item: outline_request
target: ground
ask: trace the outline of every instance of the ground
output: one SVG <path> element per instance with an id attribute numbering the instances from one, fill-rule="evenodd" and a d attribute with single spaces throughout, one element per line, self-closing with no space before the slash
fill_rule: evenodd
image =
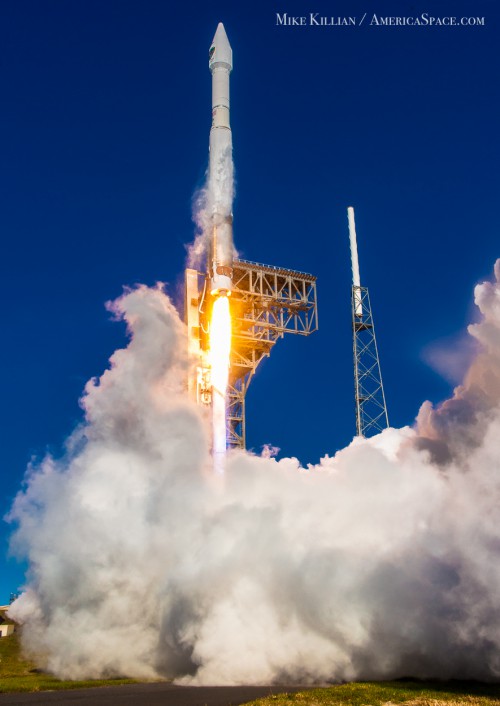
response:
<path id="1" fill-rule="evenodd" d="M 500 685 L 471 682 L 426 682 L 401 680 L 393 682 L 378 682 L 352 683 L 302 691 L 297 693 L 280 693 L 251 702 L 248 706 L 397 706 L 401 704 L 405 706 L 500 706 Z M 20 654 L 19 634 L 0 639 L 0 693 L 15 692 L 30 692 L 128 684 L 133 684 L 135 680 L 125 679 L 74 681 L 63 681 L 41 671 L 32 663 L 24 659 Z"/>
<path id="2" fill-rule="evenodd" d="M 16 633 L 8 637 L 0 638 L 0 693 L 13 692 L 29 692 L 47 690 L 74 689 L 76 688 L 133 683 L 135 681 L 128 679 L 74 681 L 62 681 L 37 669 L 34 664 L 22 658 L 20 651 L 19 637 Z"/>
<path id="3" fill-rule="evenodd" d="M 387 706 L 395 706 L 401 704 L 408 706 L 498 706 L 500 699 L 500 685 L 489 685 L 473 682 L 429 682 L 401 680 L 393 682 L 379 682 L 351 683 L 290 694 L 279 694 L 254 701 L 250 706 Z"/>

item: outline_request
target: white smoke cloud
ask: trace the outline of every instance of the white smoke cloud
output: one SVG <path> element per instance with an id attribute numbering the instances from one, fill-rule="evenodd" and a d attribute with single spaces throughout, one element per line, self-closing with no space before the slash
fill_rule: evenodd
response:
<path id="1" fill-rule="evenodd" d="M 17 525 L 12 547 L 31 564 L 25 593 L 11 606 L 10 615 L 24 622 L 23 644 L 58 676 L 75 678 L 122 674 L 138 677 L 162 675 L 197 684 L 300 682 L 401 676 L 494 679 L 500 678 L 500 430 L 500 261 L 496 262 L 496 282 L 480 284 L 474 294 L 483 319 L 468 329 L 481 348 L 453 397 L 436 408 L 424 402 L 415 428 L 389 429 L 371 440 L 355 439 L 350 446 L 314 466 L 302 469 L 297 460 L 235 452 L 230 455 L 223 489 L 210 479 L 204 419 L 184 395 L 185 331 L 172 305 L 161 291 L 141 288 L 128 292 L 112 306 L 116 314 L 125 318 L 132 338 L 127 348 L 112 355 L 110 369 L 88 385 L 82 402 L 87 420 L 71 438 L 64 458 L 48 458 L 31 469 L 9 516 Z"/>
<path id="2" fill-rule="evenodd" d="M 205 186 L 196 191 L 192 203 L 192 217 L 196 227 L 195 240 L 187 246 L 188 255 L 187 262 L 188 266 L 193 268 L 198 269 L 205 263 L 209 243 L 210 223 L 210 215 L 211 211 L 208 204 L 211 200 L 207 184 Z"/>
<path id="3" fill-rule="evenodd" d="M 215 223 L 223 222 L 227 217 L 232 217 L 233 204 L 235 193 L 235 182 L 230 133 L 223 138 L 229 142 L 216 151 L 211 150 L 210 157 L 210 166 L 206 176 L 206 181 L 203 187 L 196 191 L 192 204 L 193 220 L 196 226 L 196 234 L 193 243 L 188 246 L 188 267 L 198 268 L 205 264 L 213 229 Z M 237 254 L 233 244 L 231 245 L 235 258 Z"/>
<path id="4" fill-rule="evenodd" d="M 422 354 L 423 360 L 444 379 L 451 384 L 456 385 L 462 381 L 473 360 L 476 356 L 478 352 L 478 345 L 476 340 L 464 331 L 458 335 L 454 335 L 439 341 L 434 342 L 425 349 Z"/>

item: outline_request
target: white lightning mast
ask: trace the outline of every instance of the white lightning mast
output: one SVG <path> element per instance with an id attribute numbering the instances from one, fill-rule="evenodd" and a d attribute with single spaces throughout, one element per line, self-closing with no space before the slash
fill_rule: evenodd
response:
<path id="1" fill-rule="evenodd" d="M 348 207 L 348 214 L 349 232 L 353 281 L 351 296 L 353 336 L 353 348 L 356 418 L 356 435 L 365 437 L 378 433 L 389 426 L 388 417 L 377 346 L 369 296 L 368 288 L 361 286 L 360 277 L 354 214 L 354 208 Z"/>
<path id="2" fill-rule="evenodd" d="M 349 235 L 350 241 L 351 261 L 353 280 L 353 288 L 360 289 L 360 280 L 359 263 L 357 247 L 357 242 L 355 226 L 354 210 L 353 207 L 349 207 L 348 210 Z M 355 312 L 357 316 L 362 316 L 362 306 L 360 300 L 356 302 Z"/>

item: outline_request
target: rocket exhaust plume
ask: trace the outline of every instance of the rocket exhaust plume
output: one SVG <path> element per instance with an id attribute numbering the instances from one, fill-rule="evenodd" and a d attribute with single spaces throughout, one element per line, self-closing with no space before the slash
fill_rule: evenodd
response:
<path id="1" fill-rule="evenodd" d="M 210 339 L 210 349 L 209 353 L 211 372 L 212 394 L 212 450 L 214 461 L 214 469 L 218 474 L 223 473 L 226 453 L 226 397 L 230 360 L 231 338 L 231 322 L 228 296 L 220 296 L 214 300 L 211 320 Z"/>
<path id="2" fill-rule="evenodd" d="M 9 610 L 12 617 L 23 622 L 23 647 L 55 675 L 70 678 L 124 675 L 141 678 L 161 675 L 196 684 L 281 683 L 404 677 L 500 680 L 500 635 L 497 618 L 500 608 L 500 259 L 495 267 L 496 281 L 477 285 L 474 298 L 483 318 L 468 329 L 481 348 L 451 399 L 436 407 L 424 402 L 414 428 L 390 429 L 369 439 L 358 438 L 333 457 L 326 455 L 317 466 L 301 467 L 296 459 L 261 457 L 241 451 L 228 456 L 224 493 L 218 492 L 205 476 L 209 460 L 203 416 L 182 387 L 186 330 L 163 292 L 142 287 L 127 292 L 110 307 L 127 321 L 131 339 L 126 349 L 115 352 L 103 376 L 88 383 L 82 402 L 86 421 L 72 434 L 60 459 L 49 456 L 31 467 L 8 518 L 16 525 L 11 549 L 30 562 L 25 591 Z"/>

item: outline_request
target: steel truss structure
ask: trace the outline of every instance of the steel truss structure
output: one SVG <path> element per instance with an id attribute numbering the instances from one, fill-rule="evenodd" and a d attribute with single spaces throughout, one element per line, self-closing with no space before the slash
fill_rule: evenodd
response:
<path id="1" fill-rule="evenodd" d="M 354 372 L 356 415 L 356 427 L 357 435 L 365 437 L 376 434 L 389 426 L 388 416 L 372 314 L 369 296 L 368 288 L 359 286 L 352 286 L 352 316 Z"/>
<path id="2" fill-rule="evenodd" d="M 234 260 L 233 265 L 233 286 L 230 302 L 233 328 L 227 409 L 227 426 L 226 435 L 228 448 L 245 448 L 245 396 L 252 378 L 260 362 L 269 355 L 277 340 L 287 334 L 293 334 L 307 336 L 318 329 L 316 277 L 310 274 L 243 260 Z M 203 286 L 200 294 L 198 283 L 205 275 L 194 270 L 186 270 L 186 322 L 188 326 L 190 352 L 200 351 L 200 361 L 206 348 L 210 313 Z M 202 363 L 198 368 L 196 380 L 192 378 L 189 383 L 189 388 L 200 404 L 209 404 L 210 392 L 207 388 L 207 370 Z"/>
<path id="3" fill-rule="evenodd" d="M 260 362 L 269 355 L 277 340 L 287 334 L 293 334 L 307 336 L 318 329 L 316 277 L 305 273 L 236 259 L 233 264 L 233 290 L 231 301 L 233 328 L 227 425 L 227 448 L 245 448 L 245 396 L 252 378 Z"/>

